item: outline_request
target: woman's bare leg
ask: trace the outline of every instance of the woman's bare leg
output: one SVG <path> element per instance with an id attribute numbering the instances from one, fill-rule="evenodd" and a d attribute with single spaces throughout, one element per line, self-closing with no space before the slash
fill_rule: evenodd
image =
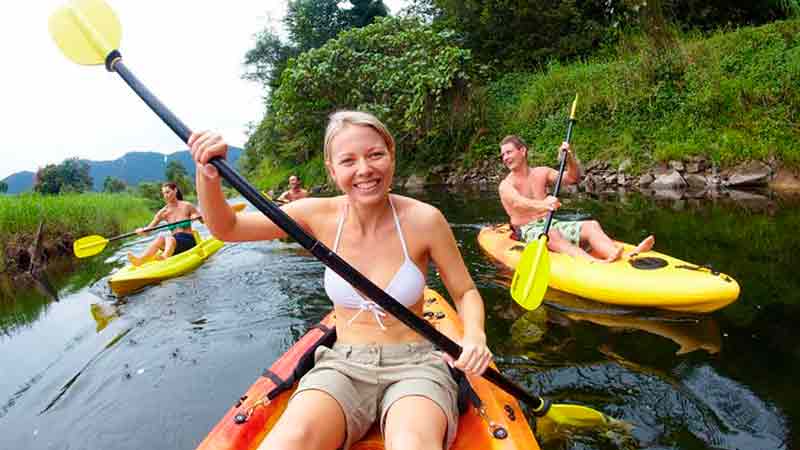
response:
<path id="1" fill-rule="evenodd" d="M 343 444 L 346 436 L 346 423 L 343 411 L 336 400 L 327 393 L 317 390 L 305 390 L 294 397 L 289 403 L 287 408 L 273 428 L 259 446 L 259 450 L 335 450 Z"/>
<path id="2" fill-rule="evenodd" d="M 157 253 L 160 249 L 164 248 L 165 240 L 163 236 L 160 236 L 150 244 L 145 252 L 142 256 L 136 257 L 133 253 L 129 251 L 127 255 L 128 259 L 131 264 L 135 266 L 139 266 L 149 259 L 151 257 Z"/>
<path id="3" fill-rule="evenodd" d="M 159 259 L 164 259 L 168 258 L 173 255 L 177 243 L 175 238 L 173 236 L 169 236 L 164 238 L 165 239 L 164 250 L 159 257 Z"/>
<path id="4" fill-rule="evenodd" d="M 404 450 L 408 449 L 425 450 L 442 450 L 446 436 L 448 423 L 444 412 L 434 401 L 422 396 L 406 396 L 394 402 L 388 410 L 384 427 L 385 446 L 386 450 Z"/>

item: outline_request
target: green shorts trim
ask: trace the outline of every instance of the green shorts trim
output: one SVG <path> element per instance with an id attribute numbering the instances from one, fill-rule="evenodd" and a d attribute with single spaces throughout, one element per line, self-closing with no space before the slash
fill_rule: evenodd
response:
<path id="1" fill-rule="evenodd" d="M 582 221 L 563 221 L 553 218 L 551 224 L 551 230 L 557 230 L 567 240 L 572 244 L 576 246 L 580 246 L 580 237 Z M 537 240 L 544 230 L 546 218 L 542 218 L 520 227 L 520 236 L 523 242 L 531 242 Z"/>

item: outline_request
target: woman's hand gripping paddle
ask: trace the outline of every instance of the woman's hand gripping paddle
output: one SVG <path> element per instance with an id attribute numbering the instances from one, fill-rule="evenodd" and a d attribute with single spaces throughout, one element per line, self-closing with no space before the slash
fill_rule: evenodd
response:
<path id="1" fill-rule="evenodd" d="M 511 296 L 519 305 L 528 310 L 536 309 L 541 305 L 544 294 L 547 289 L 550 275 L 550 260 L 547 245 L 548 235 L 554 211 L 549 211 L 544 230 L 537 240 L 528 244 L 525 248 L 513 276 L 511 287 Z M 552 196 L 557 197 L 559 193 L 561 181 L 564 173 L 567 159 L 566 150 L 561 155 L 558 175 Z M 565 143 L 570 143 L 578 97 L 576 93 L 570 113 Z"/>
<path id="2" fill-rule="evenodd" d="M 116 72 L 157 115 L 186 143 L 191 134 L 190 129 L 170 111 L 143 85 L 123 63 L 121 55 L 117 49 L 121 34 L 119 21 L 109 7 L 101 0 L 75 0 L 55 12 L 50 21 L 50 31 L 53 38 L 68 58 L 80 64 L 96 65 L 103 63 L 109 71 Z M 349 283 L 398 319 L 454 358 L 458 358 L 462 350 L 460 346 L 441 333 L 425 320 L 415 315 L 303 229 L 289 216 L 273 203 L 267 200 L 223 159 L 215 158 L 210 161 L 224 179 L 238 191 L 254 206 L 305 248 Z M 573 405 L 551 405 L 550 402 L 532 394 L 494 369 L 489 367 L 482 376 L 510 394 L 527 403 L 537 416 L 551 417 L 565 425 L 573 423 L 568 414 L 559 414 L 564 408 L 571 409 Z M 593 417 L 593 423 L 600 426 L 608 423 L 604 415 L 589 408 L 580 407 L 583 414 L 573 422 L 579 426 L 585 425 L 587 416 Z"/>

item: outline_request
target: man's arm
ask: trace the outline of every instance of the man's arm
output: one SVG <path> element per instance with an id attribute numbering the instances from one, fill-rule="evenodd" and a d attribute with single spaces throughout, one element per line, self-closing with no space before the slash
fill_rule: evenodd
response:
<path id="1" fill-rule="evenodd" d="M 560 156 L 562 151 L 566 150 L 566 156 L 567 158 L 565 171 L 562 180 L 562 184 L 565 185 L 575 184 L 579 182 L 581 177 L 581 169 L 579 164 L 574 156 L 568 143 L 564 142 L 559 149 L 559 162 L 560 160 Z M 557 182 L 558 171 L 551 169 L 548 173 L 548 183 L 553 185 Z"/>
<path id="2" fill-rule="evenodd" d="M 548 195 L 544 200 L 537 200 L 526 197 L 519 192 L 511 183 L 504 180 L 499 187 L 499 192 L 501 200 L 503 204 L 510 216 L 532 213 L 539 213 L 552 211 L 560 207 L 560 203 L 557 198 Z M 509 208 L 514 211 L 508 211 Z"/>

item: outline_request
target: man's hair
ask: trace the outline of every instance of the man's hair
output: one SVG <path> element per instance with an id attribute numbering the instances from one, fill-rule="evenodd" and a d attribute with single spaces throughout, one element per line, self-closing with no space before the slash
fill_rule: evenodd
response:
<path id="1" fill-rule="evenodd" d="M 524 142 L 522 138 L 517 135 L 508 135 L 502 139 L 499 145 L 502 146 L 508 143 L 512 143 L 517 148 L 523 148 L 527 149 L 528 147 L 526 143 Z"/>

